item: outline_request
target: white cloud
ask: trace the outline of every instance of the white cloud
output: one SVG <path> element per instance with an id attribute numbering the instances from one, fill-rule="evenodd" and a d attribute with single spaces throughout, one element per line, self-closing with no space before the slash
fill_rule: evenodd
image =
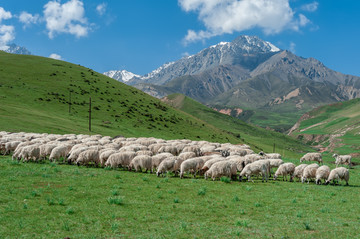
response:
<path id="1" fill-rule="evenodd" d="M 71 0 L 63 4 L 58 1 L 54 0 L 55 1 L 49 1 L 44 7 L 44 16 L 46 23 L 46 27 L 48 31 L 48 37 L 53 38 L 58 33 L 66 33 L 74 35 L 78 38 L 83 37 L 87 35 L 90 29 L 89 25 L 85 16 L 85 12 L 83 2 L 79 0 Z"/>
<path id="2" fill-rule="evenodd" d="M 97 13 L 101 16 L 105 14 L 107 6 L 107 4 L 105 3 L 101 3 L 103 4 L 99 4 L 96 8 Z"/>
<path id="3" fill-rule="evenodd" d="M 23 13 L 22 11 L 19 17 L 19 21 L 24 24 L 24 28 L 28 27 L 29 25 L 38 23 L 40 20 L 40 16 L 37 14 L 33 15 L 27 12 L 23 11 Z"/>
<path id="4" fill-rule="evenodd" d="M 62 57 L 60 55 L 53 53 L 51 54 L 50 54 L 49 58 L 55 59 L 58 60 L 62 60 Z"/>
<path id="5" fill-rule="evenodd" d="M 302 26 L 306 26 L 309 22 L 310 24 L 310 21 L 307 17 L 302 14 L 299 14 L 299 25 Z"/>
<path id="6" fill-rule="evenodd" d="M 1 24 L 2 20 L 4 20 L 12 18 L 12 16 L 11 12 L 7 11 L 5 11 L 5 9 L 1 7 L 0 8 L 0 22 Z"/>
<path id="7" fill-rule="evenodd" d="M 12 16 L 11 12 L 5 10 L 4 8 L 0 7 L 0 46 L 0 50 L 7 50 L 8 48 L 7 44 L 11 41 L 15 39 L 15 29 L 14 27 L 9 25 L 5 25 L 1 24 L 2 21 L 5 20 L 12 18 Z"/>
<path id="8" fill-rule="evenodd" d="M 315 1 L 315 2 L 308 4 L 302 6 L 301 9 L 305 11 L 311 12 L 315 12 L 318 8 L 319 3 Z"/>
<path id="9" fill-rule="evenodd" d="M 188 30 L 188 33 L 184 39 L 185 43 L 201 40 L 215 36 L 228 33 L 239 32 L 254 28 L 261 28 L 265 34 L 275 34 L 287 29 L 298 30 L 301 22 L 295 18 L 295 14 L 289 4 L 289 0 L 178 0 L 179 4 L 184 11 L 188 12 L 193 11 L 198 13 L 199 20 L 204 23 L 206 30 L 196 32 L 192 30 Z M 304 17 L 302 23 L 306 23 Z"/>

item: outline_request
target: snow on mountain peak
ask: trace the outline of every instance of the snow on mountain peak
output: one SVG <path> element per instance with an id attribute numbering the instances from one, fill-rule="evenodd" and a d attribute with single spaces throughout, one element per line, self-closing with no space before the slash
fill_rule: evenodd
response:
<path id="1" fill-rule="evenodd" d="M 119 71 L 114 70 L 106 72 L 103 74 L 111 78 L 115 79 L 119 81 L 127 82 L 133 78 L 136 77 L 140 77 L 140 76 L 128 71 L 124 70 Z"/>
<path id="2" fill-rule="evenodd" d="M 168 62 L 170 63 L 166 63 L 155 70 L 141 77 L 140 78 L 140 79 L 145 80 L 151 78 L 155 75 L 162 71 L 163 70 L 174 64 L 176 62 Z"/>

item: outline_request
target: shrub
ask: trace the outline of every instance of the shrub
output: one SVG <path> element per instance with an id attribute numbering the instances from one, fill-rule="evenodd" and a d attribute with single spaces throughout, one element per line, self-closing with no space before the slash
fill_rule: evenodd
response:
<path id="1" fill-rule="evenodd" d="M 220 181 L 226 183 L 230 183 L 231 181 L 231 179 L 227 177 L 223 176 L 224 177 L 221 177 Z"/>
<path id="2" fill-rule="evenodd" d="M 206 194 L 207 188 L 204 186 L 200 188 L 198 192 L 198 195 L 203 196 Z"/>
<path id="3" fill-rule="evenodd" d="M 124 204 L 123 201 L 123 197 L 109 197 L 107 200 L 109 204 L 123 205 Z"/>

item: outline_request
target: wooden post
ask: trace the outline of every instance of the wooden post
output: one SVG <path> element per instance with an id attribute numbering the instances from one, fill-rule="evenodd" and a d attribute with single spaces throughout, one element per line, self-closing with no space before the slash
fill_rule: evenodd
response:
<path id="1" fill-rule="evenodd" d="M 89 99 L 89 130 L 91 133 L 91 96 Z"/>
<path id="2" fill-rule="evenodd" d="M 273 145 L 273 153 L 275 153 L 275 148 L 276 150 L 275 142 Z"/>

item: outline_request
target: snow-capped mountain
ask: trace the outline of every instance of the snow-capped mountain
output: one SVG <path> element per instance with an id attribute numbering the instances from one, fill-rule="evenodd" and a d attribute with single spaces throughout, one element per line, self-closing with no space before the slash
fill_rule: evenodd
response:
<path id="1" fill-rule="evenodd" d="M 27 55 L 31 55 L 31 52 L 27 49 L 24 47 L 19 46 L 15 44 L 11 44 L 6 47 L 9 47 L 5 50 L 4 51 L 8 53 L 17 54 Z"/>
<path id="2" fill-rule="evenodd" d="M 116 80 L 123 82 L 127 82 L 135 77 L 140 77 L 140 76 L 128 71 L 124 70 L 119 71 L 113 70 L 103 73 L 103 74 Z"/>
<path id="3" fill-rule="evenodd" d="M 185 57 L 175 62 L 166 63 L 157 69 L 141 77 L 135 77 L 128 81 L 128 84 L 133 85 L 147 83 L 158 85 L 164 84 L 180 76 L 197 74 L 221 65 L 229 65 L 240 64 L 245 68 L 251 70 L 270 57 L 280 51 L 280 49 L 268 42 L 262 40 L 256 36 L 248 36 L 240 36 L 231 42 L 221 42 L 215 45 L 209 47 L 192 56 Z"/>

